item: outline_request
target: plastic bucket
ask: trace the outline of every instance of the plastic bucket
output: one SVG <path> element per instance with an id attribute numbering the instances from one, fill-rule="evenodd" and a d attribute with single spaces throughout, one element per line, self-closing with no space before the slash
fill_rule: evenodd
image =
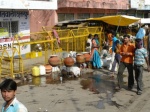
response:
<path id="1" fill-rule="evenodd" d="M 40 75 L 40 71 L 39 67 L 35 66 L 32 68 L 32 75 L 35 76 L 39 76 Z"/>

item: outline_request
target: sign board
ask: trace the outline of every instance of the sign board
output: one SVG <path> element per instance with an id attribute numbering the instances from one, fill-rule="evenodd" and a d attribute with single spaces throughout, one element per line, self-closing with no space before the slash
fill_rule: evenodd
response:
<path id="1" fill-rule="evenodd" d="M 141 18 L 141 23 L 146 24 L 150 24 L 150 18 Z"/>
<path id="2" fill-rule="evenodd" d="M 0 0 L 0 9 L 28 9 L 26 10 L 31 9 L 41 9 L 45 10 L 43 9 L 56 10 L 57 8 L 57 0 L 41 1 L 43 0 L 38 1 L 40 0 L 37 1 L 33 0 Z"/>
<path id="3" fill-rule="evenodd" d="M 142 10 L 150 10 L 150 0 L 131 0 L 130 4 L 131 2 L 130 6 L 132 6 L 130 8 Z"/>
<path id="4" fill-rule="evenodd" d="M 12 53 L 13 41 L 9 41 L 11 42 L 4 42 L 0 43 L 0 57 L 2 54 L 2 52 L 5 47 L 8 53 L 8 55 L 5 53 L 4 56 L 8 56 L 9 55 L 11 58 L 13 51 Z M 28 45 L 21 45 L 20 48 L 20 53 L 21 55 L 31 52 L 31 49 L 30 44 Z M 28 36 L 27 38 L 22 38 L 20 41 L 19 39 L 20 44 L 22 42 L 29 42 L 30 41 L 30 37 Z M 18 51 L 19 51 L 19 46 L 16 45 L 15 47 L 17 50 Z M 14 56 L 18 56 L 18 52 L 16 52 L 15 52 Z M 15 43 L 17 42 L 16 40 Z"/>
<path id="5" fill-rule="evenodd" d="M 150 5 L 150 0 L 145 0 L 145 5 Z"/>
<path id="6" fill-rule="evenodd" d="M 21 36 L 28 36 L 30 32 L 30 30 L 29 15 L 27 11 L 18 11 L 14 10 L 8 11 L 1 10 L 0 13 L 0 23 L 2 27 L 0 27 L 0 38 L 6 38 L 13 37 L 16 33 L 20 35 Z"/>

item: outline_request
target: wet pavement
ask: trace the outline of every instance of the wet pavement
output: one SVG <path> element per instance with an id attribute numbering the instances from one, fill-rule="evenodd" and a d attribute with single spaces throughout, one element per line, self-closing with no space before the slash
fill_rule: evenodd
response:
<path id="1" fill-rule="evenodd" d="M 71 81 L 75 81 L 80 82 L 81 88 L 85 91 L 89 91 L 93 93 L 91 94 L 104 94 L 105 96 L 106 97 L 102 97 L 102 96 L 98 98 L 97 104 L 94 104 L 94 107 L 98 109 L 103 109 L 105 108 L 104 104 L 106 103 L 112 106 L 116 106 L 120 105 L 110 99 L 112 98 L 115 91 L 114 92 L 115 83 L 113 79 L 112 81 L 109 75 L 102 75 L 97 72 L 90 71 L 90 70 L 85 69 L 83 70 L 82 71 L 82 75 L 79 77 L 65 77 L 61 78 L 63 79 L 61 83 L 60 78 L 60 76 L 54 79 L 52 76 L 52 74 L 50 75 L 43 76 L 37 77 L 27 76 L 30 77 L 28 80 L 22 80 L 17 83 L 19 87 L 22 87 L 28 85 L 29 87 L 29 91 L 25 91 L 28 92 L 30 91 L 32 97 L 34 97 L 34 88 L 41 87 L 43 87 L 43 89 L 49 85 L 51 84 L 55 85 L 66 84 Z M 34 104 L 38 104 L 38 100 L 37 102 L 34 98 L 32 102 Z M 63 89 L 59 89 L 57 90 L 61 90 Z"/>
<path id="2" fill-rule="evenodd" d="M 89 69 L 84 69 L 82 70 L 82 74 L 81 76 L 77 78 L 71 77 L 63 78 L 62 83 L 60 80 L 60 76 L 54 79 L 51 74 L 49 75 L 37 77 L 28 76 L 25 80 L 17 79 L 18 85 L 17 97 L 22 103 L 26 105 L 29 111 L 30 112 L 85 112 L 100 112 L 98 111 L 105 112 L 116 112 L 129 111 L 134 112 L 135 109 L 137 111 L 135 112 L 140 112 L 140 110 L 144 109 L 148 110 L 149 108 L 147 103 L 150 103 L 146 99 L 150 94 L 148 90 L 149 90 L 150 86 L 149 82 L 150 78 L 149 77 L 148 72 L 144 71 L 144 80 L 145 87 L 144 91 L 146 95 L 140 96 L 136 95 L 136 84 L 132 91 L 129 91 L 126 89 L 127 85 L 127 72 L 125 72 L 124 77 L 124 88 L 120 91 L 115 91 L 114 88 L 116 84 L 116 76 L 112 79 L 109 71 L 105 69 L 97 69 L 93 70 Z M 142 99 L 143 103 L 142 102 L 143 107 L 140 107 L 136 109 L 133 107 L 140 103 L 136 103 L 140 98 Z M 0 98 L 0 106 L 3 102 L 3 101 L 1 97 Z"/>

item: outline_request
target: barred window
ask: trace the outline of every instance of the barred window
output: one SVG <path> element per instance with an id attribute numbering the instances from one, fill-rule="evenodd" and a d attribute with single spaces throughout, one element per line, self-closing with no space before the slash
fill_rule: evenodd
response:
<path id="1" fill-rule="evenodd" d="M 7 36 L 11 37 L 18 33 L 18 21 L 0 21 L 0 27 L 5 29 L 7 31 L 4 31 L 9 33 L 9 35 Z"/>
<path id="2" fill-rule="evenodd" d="M 94 12 L 93 17 L 100 17 L 104 16 L 104 13 L 95 13 Z"/>
<path id="3" fill-rule="evenodd" d="M 85 19 L 90 18 L 90 14 L 88 13 L 80 13 L 82 14 L 78 14 L 78 19 Z"/>
<path id="4" fill-rule="evenodd" d="M 13 36 L 17 34 L 18 32 L 18 21 L 12 21 L 11 24 L 11 29 L 10 34 L 11 32 Z"/>
<path id="5" fill-rule="evenodd" d="M 72 13 L 67 14 L 61 13 L 59 13 L 58 16 L 58 21 L 60 22 L 61 21 L 70 20 L 74 20 L 74 14 Z"/>

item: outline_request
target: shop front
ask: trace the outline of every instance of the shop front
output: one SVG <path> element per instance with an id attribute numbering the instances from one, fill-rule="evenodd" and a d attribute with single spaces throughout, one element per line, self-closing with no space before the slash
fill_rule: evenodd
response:
<path id="1" fill-rule="evenodd" d="M 42 29 L 42 25 L 43 26 L 53 25 L 51 23 L 55 24 L 56 22 L 56 16 L 57 18 L 55 11 L 57 8 L 57 0 L 45 0 L 47 1 L 39 0 L 38 1 L 32 0 L 0 0 L 0 57 L 2 53 L 6 49 L 10 57 L 11 55 L 12 57 L 12 49 L 13 47 L 18 48 L 16 49 L 21 51 L 20 52 L 21 55 L 31 52 L 31 50 L 30 45 L 23 46 L 20 46 L 20 50 L 19 47 L 17 46 L 13 46 L 13 42 L 17 43 L 16 39 L 13 37 L 16 35 L 18 35 L 18 39 L 20 43 L 30 41 L 30 33 L 33 32 L 38 32 Z"/>
<path id="2" fill-rule="evenodd" d="M 12 54 L 12 46 L 13 40 L 16 44 L 18 42 L 14 37 L 17 33 L 19 38 L 18 37 L 19 42 L 23 42 L 30 41 L 30 37 L 29 36 L 30 32 L 30 28 L 29 17 L 28 10 L 1 10 L 0 13 L 0 55 L 5 48 L 8 52 L 10 57 Z M 23 48 L 23 46 L 21 46 L 21 54 L 24 54 L 30 52 L 30 45 L 27 45 L 27 46 Z M 15 47 L 18 48 L 18 46 Z"/>

